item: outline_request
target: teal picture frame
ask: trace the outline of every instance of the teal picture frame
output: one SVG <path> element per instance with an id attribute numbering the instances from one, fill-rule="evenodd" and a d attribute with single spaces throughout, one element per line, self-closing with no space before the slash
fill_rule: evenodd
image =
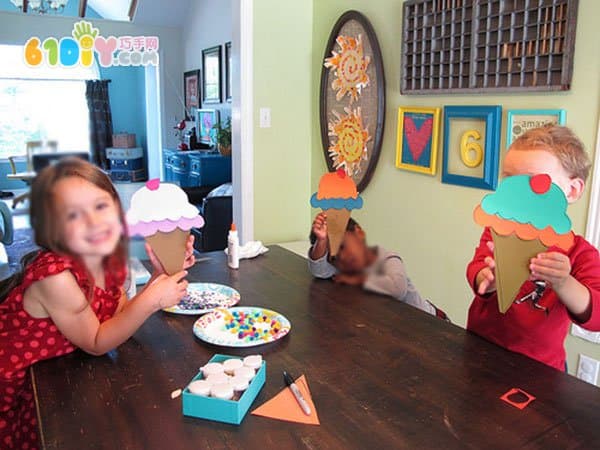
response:
<path id="1" fill-rule="evenodd" d="M 442 183 L 489 190 L 495 190 L 497 185 L 498 177 L 499 157 L 502 115 L 502 107 L 498 105 L 483 105 L 481 106 L 444 106 L 444 138 L 442 172 Z M 451 173 L 449 169 L 450 148 L 455 144 L 450 142 L 452 119 L 482 119 L 485 123 L 485 136 L 481 137 L 477 143 L 468 143 L 481 149 L 481 164 L 483 164 L 483 177 Z M 483 141 L 483 147 L 478 143 Z"/>
<path id="2" fill-rule="evenodd" d="M 507 149 L 511 145 L 515 138 L 519 136 L 528 130 L 551 123 L 562 125 L 566 125 L 566 110 L 562 109 L 512 109 L 507 112 L 506 141 L 506 145 Z"/>
<path id="3" fill-rule="evenodd" d="M 219 111 L 215 109 L 196 109 L 196 129 L 197 139 L 199 143 L 213 147 L 217 145 L 216 138 L 216 130 L 214 126 L 219 123 Z"/>

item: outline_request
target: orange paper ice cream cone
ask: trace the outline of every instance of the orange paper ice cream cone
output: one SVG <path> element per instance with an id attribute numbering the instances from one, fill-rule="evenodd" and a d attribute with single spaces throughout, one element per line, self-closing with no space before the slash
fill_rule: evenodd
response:
<path id="1" fill-rule="evenodd" d="M 336 256 L 343 240 L 352 209 L 357 209 L 362 207 L 362 199 L 359 195 L 355 184 L 351 177 L 347 175 L 343 169 L 340 169 L 336 172 L 327 173 L 321 177 L 317 193 L 313 194 L 311 198 L 311 205 L 316 208 L 321 208 L 325 213 L 327 217 L 327 231 L 329 243 L 329 252 L 330 256 Z"/>
<path id="2" fill-rule="evenodd" d="M 328 209 L 324 211 L 327 217 L 327 230 L 329 242 L 329 251 L 331 256 L 336 256 L 343 240 L 345 232 L 351 213 L 351 211 L 346 209 Z"/>

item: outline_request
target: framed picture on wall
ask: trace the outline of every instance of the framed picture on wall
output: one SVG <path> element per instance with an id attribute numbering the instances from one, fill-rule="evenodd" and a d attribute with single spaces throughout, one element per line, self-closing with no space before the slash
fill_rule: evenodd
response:
<path id="1" fill-rule="evenodd" d="M 200 106 L 200 70 L 193 70 L 184 73 L 184 85 L 185 113 L 186 120 L 195 120 L 196 111 Z"/>
<path id="2" fill-rule="evenodd" d="M 219 122 L 219 111 L 214 109 L 198 109 L 196 121 L 198 143 L 199 142 L 206 145 L 215 146 L 216 144 L 216 129 L 212 128 Z"/>
<path id="3" fill-rule="evenodd" d="M 566 111 L 562 109 L 515 109 L 508 111 L 507 118 L 507 125 L 506 144 L 507 148 L 517 138 L 530 129 L 537 128 L 549 124 L 565 125 L 566 121 Z"/>
<path id="4" fill-rule="evenodd" d="M 209 48 L 202 51 L 202 70 L 203 80 L 202 93 L 202 104 L 216 104 L 221 103 L 222 95 L 221 78 L 222 80 L 222 66 L 221 45 Z"/>
<path id="5" fill-rule="evenodd" d="M 228 41 L 225 45 L 225 95 L 227 103 L 232 101 L 232 56 L 231 49 L 232 43 Z"/>
<path id="6" fill-rule="evenodd" d="M 437 158 L 438 138 L 440 115 L 440 108 L 422 108 L 400 107 L 398 111 L 397 143 L 396 160 L 396 167 L 410 171 L 432 175 L 435 175 Z"/>
<path id="7" fill-rule="evenodd" d="M 444 137 L 442 175 L 442 183 L 492 190 L 496 189 L 498 174 L 499 153 L 502 110 L 501 106 L 444 106 Z"/>
<path id="8" fill-rule="evenodd" d="M 341 15 L 330 32 L 322 62 L 321 71 L 319 103 L 319 111 L 321 142 L 325 161 L 330 172 L 336 171 L 341 168 L 353 179 L 360 193 L 365 189 L 374 175 L 380 156 L 385 125 L 386 86 L 382 54 L 375 30 L 367 17 L 358 11 L 349 10 Z"/>

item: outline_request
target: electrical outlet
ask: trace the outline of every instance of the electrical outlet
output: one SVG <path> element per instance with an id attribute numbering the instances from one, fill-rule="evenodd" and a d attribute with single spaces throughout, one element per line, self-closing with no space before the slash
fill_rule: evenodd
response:
<path id="1" fill-rule="evenodd" d="M 591 342 L 596 343 L 600 343 L 600 332 L 595 332 L 589 331 L 575 324 L 572 324 L 571 331 L 572 335 Z"/>
<path id="2" fill-rule="evenodd" d="M 591 384 L 597 385 L 598 374 L 600 369 L 600 361 L 594 359 L 580 353 L 579 358 L 579 362 L 577 372 L 577 378 L 578 378 Z"/>
<path id="3" fill-rule="evenodd" d="M 271 109 L 267 107 L 263 107 L 259 109 L 260 123 L 260 128 L 270 128 L 271 126 Z"/>

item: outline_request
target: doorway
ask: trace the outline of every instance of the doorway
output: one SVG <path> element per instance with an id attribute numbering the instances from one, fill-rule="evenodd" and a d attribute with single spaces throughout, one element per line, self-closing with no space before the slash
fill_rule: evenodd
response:
<path id="1" fill-rule="evenodd" d="M 240 241 L 244 243 L 254 239 L 254 181 L 253 177 L 254 165 L 253 132 L 253 16 L 254 0 L 232 0 L 233 21 L 232 26 L 232 76 L 233 101 L 232 106 L 232 171 L 233 193 L 233 218 L 238 227 L 240 235 Z"/>

